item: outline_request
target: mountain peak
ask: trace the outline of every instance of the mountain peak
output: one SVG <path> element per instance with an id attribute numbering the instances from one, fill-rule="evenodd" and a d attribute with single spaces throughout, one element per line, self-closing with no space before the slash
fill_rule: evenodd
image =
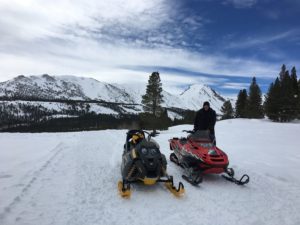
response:
<path id="1" fill-rule="evenodd" d="M 47 80 L 48 81 L 55 82 L 55 80 L 56 80 L 54 76 L 51 76 L 47 74 L 43 74 L 42 77 L 43 78 Z"/>
<path id="2" fill-rule="evenodd" d="M 141 104 L 141 97 L 145 92 L 146 88 L 141 88 L 141 84 L 128 86 L 119 84 L 112 84 L 99 81 L 93 78 L 84 77 L 80 77 L 69 75 L 54 76 L 47 74 L 37 75 L 27 76 L 21 75 L 11 80 L 1 83 L 0 84 L 0 97 L 23 99 L 34 99 L 49 100 L 53 99 L 68 100 L 93 100 L 118 103 Z M 202 83 L 188 85 L 190 86 L 179 95 L 170 94 L 164 91 L 164 101 L 163 106 L 169 108 L 177 108 L 193 110 L 198 110 L 204 101 L 210 101 L 211 105 L 219 112 L 222 105 L 225 100 L 218 94 L 208 86 Z"/>
<path id="3" fill-rule="evenodd" d="M 209 89 L 211 88 L 206 85 L 201 83 L 195 83 L 190 85 L 179 95 L 182 95 L 187 92 L 191 91 L 195 91 L 200 90 L 204 88 L 209 88 Z"/>

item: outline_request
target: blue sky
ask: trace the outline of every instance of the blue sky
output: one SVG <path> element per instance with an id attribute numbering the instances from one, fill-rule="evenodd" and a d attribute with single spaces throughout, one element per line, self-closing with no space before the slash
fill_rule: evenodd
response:
<path id="1" fill-rule="evenodd" d="M 65 0 L 42 1 L 32 0 L 28 1 L 8 0 L 0 0 L 0 11 L 0 82 L 21 74 L 29 75 L 47 73 L 53 75 L 71 74 L 80 76 L 93 77 L 101 81 L 121 83 L 136 82 L 145 83 L 152 71 L 160 71 L 164 89 L 174 93 L 179 93 L 190 84 L 203 82 L 211 86 L 224 95 L 235 96 L 241 88 L 248 88 L 252 76 L 256 76 L 264 93 L 277 75 L 283 62 L 290 70 L 293 65 L 298 69 L 300 58 L 300 28 L 299 23 L 300 1 L 294 0 L 156 0 L 149 1 L 143 0 L 91 0 L 87 2 L 80 0 L 69 1 Z"/>

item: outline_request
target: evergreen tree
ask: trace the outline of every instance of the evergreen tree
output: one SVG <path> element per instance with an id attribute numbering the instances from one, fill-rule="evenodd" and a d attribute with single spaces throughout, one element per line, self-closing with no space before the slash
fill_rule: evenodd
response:
<path id="1" fill-rule="evenodd" d="M 299 120 L 300 118 L 300 78 L 298 81 L 298 93 L 297 97 L 298 103 L 297 102 L 298 110 L 298 116 L 297 116 Z"/>
<path id="2" fill-rule="evenodd" d="M 294 66 L 291 71 L 291 76 L 288 70 L 286 70 L 285 65 L 283 65 L 279 74 L 279 78 L 274 81 L 276 82 L 271 84 L 268 92 L 266 97 L 265 106 L 266 113 L 269 118 L 274 121 L 286 122 L 294 119 L 298 117 L 299 113 L 299 87 L 297 79 L 296 69 Z"/>
<path id="3" fill-rule="evenodd" d="M 256 81 L 256 79 L 257 78 L 253 77 L 252 82 L 249 89 L 249 93 L 247 110 L 247 114 L 249 118 L 263 118 L 264 114 L 263 112 L 262 101 L 261 91 Z"/>
<path id="4" fill-rule="evenodd" d="M 221 119 L 229 119 L 233 118 L 234 114 L 234 112 L 230 101 L 228 99 L 227 102 L 226 100 L 221 108 L 221 111 L 223 114 Z"/>
<path id="5" fill-rule="evenodd" d="M 280 82 L 278 77 L 273 84 L 272 82 L 271 84 L 268 91 L 264 105 L 266 114 L 268 117 L 270 119 L 274 121 L 280 121 L 280 112 L 281 104 L 280 100 L 281 96 L 281 87 Z"/>
<path id="6" fill-rule="evenodd" d="M 282 81 L 286 73 L 286 67 L 284 63 L 281 68 L 281 70 L 279 74 L 280 81 Z"/>
<path id="7" fill-rule="evenodd" d="M 248 97 L 246 89 L 243 89 L 242 91 L 241 89 L 238 95 L 235 108 L 236 110 L 235 109 L 236 113 L 235 111 L 235 117 L 240 118 L 246 118 L 247 116 L 247 111 L 246 113 L 247 105 L 247 97 Z"/>
<path id="8" fill-rule="evenodd" d="M 295 99 L 294 94 L 291 76 L 289 75 L 289 71 L 286 71 L 281 82 L 281 108 L 280 112 L 281 116 L 281 122 L 285 122 L 290 121 L 295 118 L 294 105 L 293 107 L 294 97 Z"/>
<path id="9" fill-rule="evenodd" d="M 167 109 L 163 109 L 159 119 L 161 121 L 160 124 L 161 129 L 167 129 L 170 125 L 171 127 L 172 121 L 168 116 L 168 112 Z"/>
<path id="10" fill-rule="evenodd" d="M 143 107 L 146 112 L 150 112 L 153 115 L 157 117 L 159 116 L 162 110 L 161 108 L 161 104 L 163 101 L 162 89 L 162 85 L 159 74 L 158 72 L 153 72 L 150 76 L 148 82 L 148 84 L 146 90 L 146 94 L 142 96 L 142 104 L 144 104 L 144 106 Z"/>
<path id="11" fill-rule="evenodd" d="M 292 92 L 293 97 L 291 101 L 292 101 L 292 105 L 293 117 L 296 118 L 298 117 L 300 113 L 299 108 L 299 96 L 300 90 L 298 86 L 298 83 L 296 69 L 294 66 L 291 71 L 291 80 Z"/>

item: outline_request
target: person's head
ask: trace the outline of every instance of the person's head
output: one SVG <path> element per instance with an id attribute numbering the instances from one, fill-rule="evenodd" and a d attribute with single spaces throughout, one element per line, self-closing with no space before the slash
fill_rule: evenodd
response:
<path id="1" fill-rule="evenodd" d="M 207 101 L 203 103 L 203 107 L 205 111 L 208 111 L 210 107 L 210 103 Z"/>

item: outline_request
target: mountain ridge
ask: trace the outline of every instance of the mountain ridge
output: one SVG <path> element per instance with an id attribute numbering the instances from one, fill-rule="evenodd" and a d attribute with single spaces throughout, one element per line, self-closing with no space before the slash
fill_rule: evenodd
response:
<path id="1" fill-rule="evenodd" d="M 65 75 L 53 76 L 46 74 L 41 75 L 32 75 L 28 76 L 20 75 L 7 81 L 0 83 L 0 98 L 5 99 L 30 100 L 30 99 L 55 101 L 59 100 L 82 101 L 100 101 L 119 104 L 134 104 L 138 106 L 137 113 L 142 110 L 141 103 L 142 95 L 145 94 L 146 84 L 145 84 L 144 88 L 139 84 L 130 86 L 125 84 L 114 84 L 100 81 L 94 78 Z M 219 113 L 225 99 L 213 89 L 204 84 L 199 83 L 189 85 L 188 88 L 178 95 L 172 94 L 164 90 L 162 91 L 164 102 L 161 106 L 168 108 L 177 108 L 187 110 L 197 110 L 201 108 L 204 101 L 209 101 L 212 107 Z"/>
<path id="2" fill-rule="evenodd" d="M 114 114 L 125 113 L 139 113 L 143 111 L 142 102 L 142 96 L 146 91 L 146 83 L 144 87 L 139 83 L 127 85 L 125 84 L 115 84 L 100 81 L 94 78 L 82 77 L 70 75 L 51 76 L 47 74 L 41 75 L 32 75 L 28 76 L 20 75 L 7 81 L 0 83 L 0 99 L 7 101 L 14 100 L 26 101 L 21 103 L 35 106 L 36 108 L 39 104 L 50 110 L 56 110 L 63 115 L 63 111 L 71 110 L 69 105 L 63 106 L 62 102 L 79 102 L 92 103 L 91 107 L 83 106 L 84 110 L 88 108 L 95 113 Z M 169 109 L 169 116 L 176 119 L 176 115 L 172 109 L 185 110 L 191 110 L 195 111 L 200 109 L 204 101 L 209 101 L 213 109 L 219 114 L 225 99 L 213 89 L 202 83 L 189 85 L 182 93 L 175 95 L 163 90 L 164 102 L 162 106 Z M 56 105 L 48 104 L 44 102 L 60 102 Z M 79 108 L 77 110 L 83 110 Z"/>

